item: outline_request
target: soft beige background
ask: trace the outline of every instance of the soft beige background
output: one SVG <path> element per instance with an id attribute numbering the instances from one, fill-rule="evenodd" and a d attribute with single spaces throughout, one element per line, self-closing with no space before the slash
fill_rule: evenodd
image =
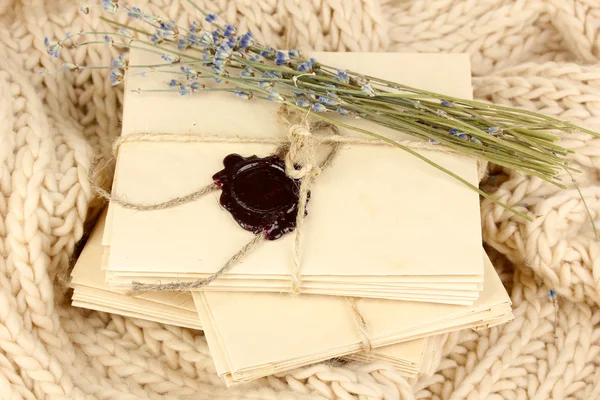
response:
<path id="1" fill-rule="evenodd" d="M 444 348 L 433 377 L 406 381 L 385 364 L 319 365 L 264 380 L 250 387 L 225 391 L 216 377 L 203 336 L 197 332 L 95 312 L 87 312 L 67 306 L 53 279 L 65 269 L 86 229 L 85 221 L 94 217 L 87 209 L 97 210 L 86 176 L 94 154 L 109 154 L 110 144 L 119 130 L 121 88 L 111 89 L 107 70 L 40 78 L 33 71 L 57 66 L 46 56 L 42 38 L 100 25 L 89 16 L 79 15 L 79 1 L 1 0 L 0 5 L 0 289 L 0 394 L 5 398 L 198 399 L 397 398 L 489 399 L 590 399 L 600 397 L 600 310 L 600 267 L 598 242 L 592 240 L 584 209 L 574 189 L 560 193 L 537 180 L 493 171 L 497 178 L 486 181 L 486 187 L 507 202 L 530 208 L 540 216 L 535 223 L 524 224 L 486 201 L 482 211 L 484 240 L 514 261 L 515 268 L 494 257 L 513 298 L 516 320 L 502 327 L 476 332 L 465 331 L 444 337 Z M 600 8 L 595 0 L 432 0 L 428 1 L 344 0 L 217 0 L 209 6 L 229 20 L 251 28 L 259 39 L 285 48 L 285 33 L 290 45 L 319 50 L 453 52 L 469 52 L 473 64 L 475 97 L 539 110 L 600 129 Z M 596 216 L 600 210 L 600 140 L 574 134 L 563 144 L 580 151 L 575 161 L 586 169 L 581 188 Z M 105 48 L 63 50 L 63 62 L 107 64 L 114 55 Z M 186 20 L 191 10 L 185 1 L 155 0 L 151 11 Z M 556 341 L 553 336 L 554 311 L 545 294 L 554 285 L 561 297 Z"/>

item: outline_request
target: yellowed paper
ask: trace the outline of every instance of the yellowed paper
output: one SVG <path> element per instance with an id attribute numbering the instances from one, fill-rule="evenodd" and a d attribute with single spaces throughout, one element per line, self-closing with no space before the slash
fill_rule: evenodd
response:
<path id="1" fill-rule="evenodd" d="M 106 210 L 99 216 L 98 221 L 72 271 L 71 285 L 74 290 L 73 305 L 108 312 L 170 324 L 198 329 L 201 327 L 191 295 L 187 293 L 147 293 L 136 296 L 129 296 L 110 288 L 105 281 L 105 274 L 101 267 L 104 248 L 101 244 L 107 220 L 107 212 Z"/>
<path id="2" fill-rule="evenodd" d="M 217 353 L 223 355 L 223 359 L 218 362 L 220 375 L 231 375 L 232 381 L 241 381 L 282 370 L 289 365 L 318 361 L 330 358 L 332 349 L 338 352 L 337 357 L 360 351 L 362 342 L 355 316 L 346 299 L 332 296 L 291 296 L 283 294 L 253 293 L 199 292 L 194 297 L 210 347 L 219 346 Z M 366 299 L 358 300 L 357 306 L 368 327 L 370 342 L 376 348 L 465 328 L 475 328 L 483 325 L 489 326 L 512 319 L 509 297 L 488 258 L 485 256 L 485 274 L 484 289 L 479 299 L 471 306 L 461 306 Z M 247 346 L 249 340 L 253 345 Z"/>
<path id="3" fill-rule="evenodd" d="M 478 252 L 481 244 L 478 195 L 449 177 L 399 149 L 383 146 L 345 145 L 334 165 L 319 177 L 313 188 L 308 217 L 304 226 L 301 254 L 303 288 L 307 293 L 382 297 L 470 304 L 478 294 L 483 268 Z M 233 254 L 251 239 L 252 234 L 240 228 L 226 211 L 219 206 L 217 192 L 196 201 L 167 210 L 140 212 L 114 206 L 111 210 L 110 248 L 107 279 L 113 287 L 127 288 L 133 279 L 148 283 L 202 278 L 214 273 Z M 277 104 L 268 102 L 242 101 L 222 92 L 206 92 L 183 98 L 176 93 L 126 93 L 123 135 L 139 132 L 219 135 L 223 136 L 284 137 L 285 129 L 277 120 Z M 135 202 L 152 203 L 187 194 L 211 182 L 211 175 L 222 168 L 222 160 L 229 153 L 268 155 L 274 147 L 270 145 L 227 143 L 137 143 L 125 143 L 120 150 L 113 192 Z M 462 55 L 436 55 L 317 53 L 316 57 L 328 63 L 346 66 L 407 84 L 467 98 L 471 96 L 468 56 Z M 288 291 L 293 257 L 293 234 L 278 240 L 262 244 L 214 284 L 216 289 Z M 477 185 L 476 161 L 462 156 L 422 150 L 430 158 Z M 411 292 L 412 281 L 442 284 L 453 281 L 439 278 L 449 275 L 468 287 L 464 292 L 450 289 L 434 294 L 435 285 L 415 294 Z M 169 74 L 151 74 L 146 78 L 130 77 L 127 87 L 147 89 L 163 87 Z M 148 63 L 153 56 L 133 51 L 133 62 Z M 363 121 L 366 126 L 380 133 L 399 135 Z M 432 65 L 445 65 L 433 75 L 428 73 Z M 379 290 L 381 284 L 391 285 L 388 291 Z M 144 118 L 134 110 L 145 109 Z M 368 282 L 375 282 L 369 291 Z"/>

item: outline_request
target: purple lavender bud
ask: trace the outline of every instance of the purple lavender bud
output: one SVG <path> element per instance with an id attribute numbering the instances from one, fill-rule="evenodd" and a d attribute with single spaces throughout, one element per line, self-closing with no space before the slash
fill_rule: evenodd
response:
<path id="1" fill-rule="evenodd" d="M 322 104 L 320 103 L 314 103 L 312 106 L 312 110 L 316 112 L 323 112 L 327 111 L 326 107 Z"/>

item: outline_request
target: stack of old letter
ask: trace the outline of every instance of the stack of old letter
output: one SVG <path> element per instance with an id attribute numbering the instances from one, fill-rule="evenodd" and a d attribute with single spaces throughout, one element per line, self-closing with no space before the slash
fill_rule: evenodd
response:
<path id="1" fill-rule="evenodd" d="M 437 349 L 435 335 L 461 329 L 480 329 L 512 320 L 511 301 L 481 245 L 478 194 L 450 177 L 395 147 L 367 144 L 344 144 L 334 163 L 315 180 L 298 250 L 301 268 L 295 271 L 295 231 L 273 241 L 264 241 L 247 253 L 241 261 L 208 285 L 192 291 L 128 293 L 133 281 L 148 283 L 183 283 L 208 278 L 254 237 L 252 233 L 240 228 L 230 214 L 219 205 L 219 190 L 172 208 L 148 211 L 129 209 L 111 201 L 73 270 L 73 305 L 204 330 L 218 372 L 229 386 L 331 358 L 389 361 L 408 376 L 427 371 Z M 189 141 L 181 140 L 125 141 L 119 148 L 112 194 L 129 202 L 153 204 L 191 193 L 212 182 L 212 175 L 223 168 L 223 159 L 229 154 L 267 156 L 274 150 L 274 144 L 237 142 L 235 137 L 268 138 L 286 137 L 286 129 L 277 118 L 278 104 L 260 100 L 242 101 L 225 92 L 207 92 L 189 96 L 143 90 L 163 88 L 171 77 L 156 73 L 127 79 L 122 135 L 157 134 L 222 136 L 230 141 Z M 469 61 L 467 55 L 321 53 L 313 55 L 320 61 L 453 96 L 469 98 L 471 94 Z M 477 161 L 464 156 L 424 148 L 417 150 L 472 183 L 478 184 Z M 135 50 L 131 55 L 131 64 L 153 64 L 158 56 Z M 359 121 L 370 129 L 405 140 L 400 134 Z M 292 294 L 292 277 L 298 285 Z M 343 129 L 343 135 L 357 135 Z"/>

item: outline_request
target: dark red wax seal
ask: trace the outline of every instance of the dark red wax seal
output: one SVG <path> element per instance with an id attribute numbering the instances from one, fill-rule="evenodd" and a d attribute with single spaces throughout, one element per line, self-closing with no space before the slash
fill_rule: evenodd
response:
<path id="1" fill-rule="evenodd" d="M 300 181 L 288 177 L 285 172 L 285 164 L 283 160 L 276 156 L 261 158 L 256 156 L 244 157 L 237 154 L 230 154 L 223 160 L 224 168 L 213 176 L 214 183 L 221 188 L 220 204 L 229 212 L 241 227 L 256 234 L 263 232 L 267 240 L 274 240 L 295 229 L 298 206 Z"/>

